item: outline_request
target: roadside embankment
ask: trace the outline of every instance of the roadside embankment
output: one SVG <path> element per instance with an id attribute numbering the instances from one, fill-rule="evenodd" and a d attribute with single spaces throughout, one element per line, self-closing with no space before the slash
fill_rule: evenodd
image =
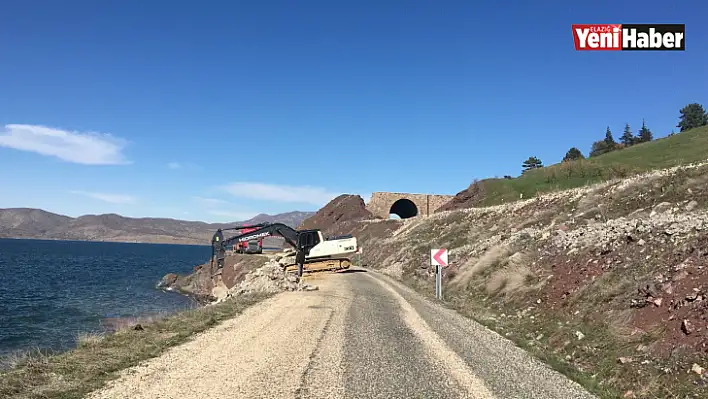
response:
<path id="1" fill-rule="evenodd" d="M 444 271 L 444 299 L 447 305 L 481 322 L 535 354 L 603 397 L 703 397 L 708 394 L 708 236 L 708 165 L 692 164 L 544 195 L 503 205 L 440 212 L 430 217 L 391 221 L 344 222 L 328 229 L 328 233 L 355 233 L 364 249 L 362 262 L 393 276 L 421 292 L 433 296 L 435 275 L 428 265 L 430 248 L 449 248 L 451 266 Z"/>

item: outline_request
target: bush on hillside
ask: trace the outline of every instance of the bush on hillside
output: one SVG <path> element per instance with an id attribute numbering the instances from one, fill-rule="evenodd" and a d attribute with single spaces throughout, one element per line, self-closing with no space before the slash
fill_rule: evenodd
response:
<path id="1" fill-rule="evenodd" d="M 567 152 L 563 159 L 563 162 L 565 162 L 574 160 L 583 159 L 585 158 L 581 151 L 577 148 L 575 147 L 571 147 Z"/>
<path id="2" fill-rule="evenodd" d="M 611 149 L 607 144 L 605 140 L 600 140 L 593 143 L 589 155 L 591 157 L 595 157 L 612 151 L 612 147 Z"/>

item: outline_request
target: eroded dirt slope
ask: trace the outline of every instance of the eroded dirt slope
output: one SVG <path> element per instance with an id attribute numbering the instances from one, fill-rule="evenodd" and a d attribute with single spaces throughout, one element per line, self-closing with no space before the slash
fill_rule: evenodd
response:
<path id="1" fill-rule="evenodd" d="M 449 201 L 438 209 L 436 212 L 441 212 L 462 209 L 471 208 L 478 205 L 484 198 L 485 192 L 484 186 L 481 182 L 475 181 L 467 188 L 459 192 Z"/>
<path id="2" fill-rule="evenodd" d="M 438 213 L 428 218 L 415 218 L 397 222 L 377 221 L 343 224 L 338 233 L 355 232 L 365 250 L 363 262 L 378 268 L 427 294 L 434 290 L 434 276 L 427 267 L 430 248 L 448 247 L 452 264 L 444 274 L 446 302 L 463 313 L 471 315 L 548 360 L 609 397 L 648 397 L 699 397 L 707 394 L 708 332 L 708 166 L 700 164 L 666 170 L 493 207 L 464 209 Z"/>

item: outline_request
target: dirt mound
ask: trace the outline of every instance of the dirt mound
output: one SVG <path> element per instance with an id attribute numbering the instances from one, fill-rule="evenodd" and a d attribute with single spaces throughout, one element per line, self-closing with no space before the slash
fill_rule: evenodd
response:
<path id="1" fill-rule="evenodd" d="M 298 229 L 314 229 L 327 230 L 339 223 L 356 220 L 371 219 L 372 215 L 366 208 L 365 203 L 361 196 L 344 194 L 335 198 L 317 212 L 316 214 L 305 220 L 298 226 Z"/>
<path id="2" fill-rule="evenodd" d="M 243 280 L 236 286 L 229 290 L 227 297 L 231 297 L 251 293 L 276 293 L 286 291 L 308 291 L 317 290 L 318 287 L 303 283 L 296 274 L 286 273 L 283 269 L 282 265 L 278 261 L 270 260 L 266 264 L 252 272 L 248 273 Z"/>
<path id="3" fill-rule="evenodd" d="M 486 191 L 482 183 L 478 181 L 475 181 L 466 189 L 457 193 L 454 198 L 435 211 L 436 212 L 448 211 L 460 209 L 470 208 L 478 205 L 485 198 Z"/>

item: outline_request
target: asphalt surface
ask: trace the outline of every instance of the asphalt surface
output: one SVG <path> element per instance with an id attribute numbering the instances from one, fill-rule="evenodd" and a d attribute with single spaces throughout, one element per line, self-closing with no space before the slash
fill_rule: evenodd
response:
<path id="1" fill-rule="evenodd" d="M 248 309 L 241 315 L 220 325 L 142 365 L 126 371 L 106 389 L 93 393 L 92 398 L 402 398 L 496 398 L 500 399 L 551 398 L 565 399 L 594 398 L 580 387 L 537 361 L 502 337 L 452 311 L 432 303 L 400 284 L 375 272 L 356 269 L 346 273 L 315 276 L 312 282 L 321 288 L 317 291 L 284 293 Z"/>

